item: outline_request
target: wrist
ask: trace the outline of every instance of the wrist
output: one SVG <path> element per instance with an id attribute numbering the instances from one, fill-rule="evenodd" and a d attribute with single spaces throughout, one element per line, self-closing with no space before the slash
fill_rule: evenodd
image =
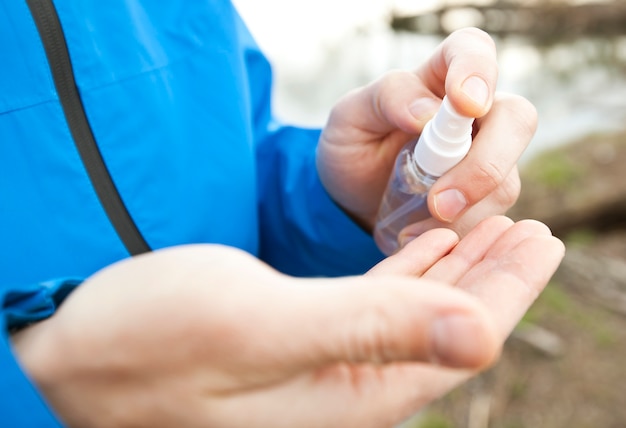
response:
<path id="1" fill-rule="evenodd" d="M 38 323 L 32 324 L 12 333 L 10 336 L 12 351 L 16 359 L 24 373 L 44 397 L 47 397 L 47 392 L 57 381 L 54 379 L 61 374 L 60 367 L 55 362 L 56 358 L 53 349 L 50 345 L 53 340 L 49 326 L 51 319 L 47 319 Z"/>

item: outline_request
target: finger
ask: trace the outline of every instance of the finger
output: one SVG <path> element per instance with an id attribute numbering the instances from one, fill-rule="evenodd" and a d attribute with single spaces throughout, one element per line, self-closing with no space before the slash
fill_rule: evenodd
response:
<path id="1" fill-rule="evenodd" d="M 459 240 L 458 236 L 452 231 L 448 229 L 434 229 L 422 234 L 407 244 L 397 253 L 385 259 L 372 268 L 367 274 L 369 275 L 394 274 L 416 276 L 420 276 L 435 263 L 451 251 Z"/>
<path id="2" fill-rule="evenodd" d="M 517 227 L 507 230 L 508 236 L 504 245 L 495 245 L 480 268 L 463 278 L 459 286 L 469 291 L 486 305 L 493 317 L 494 322 L 498 327 L 498 342 L 503 343 L 553 275 L 563 257 L 565 249 L 562 242 L 549 235 L 549 230 L 542 224 L 532 221 L 525 221 L 516 223 Z M 361 390 L 379 392 L 378 396 L 372 397 L 372 401 L 384 400 L 383 394 L 390 400 L 380 410 L 395 408 L 400 412 L 409 415 L 445 393 L 475 373 L 475 371 L 453 370 L 422 364 L 398 364 L 381 368 L 375 376 L 358 373 L 357 369 L 353 375 L 353 383 L 362 386 Z M 372 385 L 363 385 L 367 379 Z"/>
<path id="3" fill-rule="evenodd" d="M 366 87 L 353 91 L 341 99 L 333 109 L 321 137 L 317 155 L 318 165 L 324 165 L 321 171 L 344 171 L 346 165 L 337 165 L 337 152 L 341 151 L 347 156 L 360 160 L 365 155 L 374 157 L 367 162 L 374 162 L 378 167 L 375 174 L 365 171 L 361 175 L 358 170 L 352 171 L 352 179 L 360 175 L 359 182 L 367 183 L 373 195 L 382 193 L 398 153 L 404 145 L 419 134 L 428 120 L 435 114 L 441 103 L 441 99 L 435 96 L 428 90 L 414 73 L 407 71 L 391 71 Z M 357 151 L 354 141 L 360 143 Z M 332 175 L 326 172 L 322 176 Z"/>
<path id="4" fill-rule="evenodd" d="M 431 59 L 419 69 L 417 73 L 431 91 L 441 98 L 447 94 L 455 108 L 462 114 L 471 117 L 481 117 L 489 111 L 495 93 L 498 71 L 495 43 L 488 34 L 481 30 L 474 28 L 467 28 L 452 33 L 437 49 Z"/>
<path id="5" fill-rule="evenodd" d="M 395 130 L 414 135 L 419 133 L 425 124 L 436 112 L 441 102 L 440 98 L 436 96 L 428 89 L 424 85 L 415 74 L 409 71 L 395 70 L 386 73 L 378 79 L 366 86 L 353 91 L 342 98 L 332 110 L 329 124 L 326 128 L 343 132 L 361 132 L 368 135 L 375 134 L 377 142 L 380 135 L 384 135 Z M 331 141 L 342 140 L 339 136 L 327 133 L 325 137 Z"/>
<path id="6" fill-rule="evenodd" d="M 418 132 L 436 111 L 443 96 L 447 94 L 454 107 L 462 114 L 471 117 L 481 117 L 489 111 L 494 97 L 497 82 L 498 70 L 495 44 L 492 38 L 485 32 L 476 28 L 466 28 L 453 33 L 443 41 L 429 60 L 414 73 L 399 71 L 390 72 L 363 91 L 354 92 L 365 99 L 358 100 L 362 108 L 363 126 L 371 131 L 380 132 L 391 129 L 389 124 L 406 132 Z M 372 129 L 373 124 L 380 124 L 389 128 L 379 129 Z"/>
<path id="7" fill-rule="evenodd" d="M 546 226 L 536 221 L 524 221 L 516 223 L 504 233 L 508 236 L 492 247 L 479 267 L 463 277 L 458 286 L 468 291 L 486 305 L 498 329 L 498 342 L 503 343 L 542 290 L 547 284 L 562 260 L 565 250 L 563 243 L 551 235 Z M 378 375 L 384 391 L 392 390 L 404 399 L 405 407 L 407 416 L 448 391 L 471 376 L 475 371 L 453 370 L 418 364 L 403 364 L 384 368 Z M 413 385 L 423 385 L 418 389 Z"/>
<path id="8" fill-rule="evenodd" d="M 494 341 L 493 330 L 489 317 L 478 303 L 467 295 L 451 287 L 392 276 L 373 275 L 357 278 L 346 278 L 326 280 L 321 285 L 317 279 L 306 285 L 305 298 L 292 301 L 292 306 L 298 315 L 290 321 L 300 327 L 298 336 L 290 335 L 290 348 L 295 352 L 290 356 L 294 368 L 313 368 L 340 362 L 357 363 L 386 363 L 400 361 L 438 362 L 447 366 L 476 368 L 491 363 L 497 354 L 499 347 Z"/>
<path id="9" fill-rule="evenodd" d="M 504 184 L 511 173 L 515 173 L 516 164 L 535 132 L 537 121 L 537 114 L 535 109 L 528 101 L 521 97 L 509 95 L 499 96 L 490 112 L 479 123 L 479 130 L 466 157 L 455 167 L 443 176 L 433 185 L 428 198 L 429 208 L 435 217 L 442 221 L 451 222 L 460 217 L 470 207 L 476 204 Z M 510 202 L 515 201 L 518 195 L 512 192 Z"/>
<path id="10" fill-rule="evenodd" d="M 481 117 L 489 110 L 494 96 L 498 74 L 494 41 L 483 31 L 476 29 L 463 29 L 452 34 L 441 44 L 429 61 L 413 73 L 406 71 L 391 71 L 369 85 L 353 91 L 342 98 L 333 109 L 322 137 L 329 144 L 339 144 L 343 141 L 370 141 L 379 144 L 381 135 L 387 135 L 386 142 L 381 148 L 382 152 L 390 151 L 394 158 L 401 145 L 421 132 L 425 124 L 436 112 L 446 92 L 454 106 L 461 114 L 473 117 Z"/>
<path id="11" fill-rule="evenodd" d="M 482 260 L 497 240 L 501 238 L 504 233 L 512 227 L 513 221 L 503 216 L 495 216 L 487 219 L 478 224 L 467 236 L 463 238 L 455 248 L 446 256 L 424 273 L 423 278 L 447 283 L 448 284 L 455 284 L 473 267 Z"/>
<path id="12" fill-rule="evenodd" d="M 255 389 L 245 396 L 246 408 L 272 409 L 287 398 L 293 399 L 282 420 L 287 420 L 285 426 L 298 425 L 299 418 L 303 416 L 315 426 L 391 426 L 445 393 L 474 374 L 474 370 L 453 370 L 426 364 L 396 363 L 391 365 L 335 364 L 314 370 L 311 374 L 296 376 L 259 393 Z M 499 325 L 497 341 L 502 343 L 553 273 L 563 256 L 564 248 L 560 241 L 544 234 L 545 230 L 538 228 L 535 233 L 520 242 L 509 251 L 506 259 L 500 259 L 501 267 L 489 267 L 479 274 L 480 280 L 468 278 L 468 288 L 486 303 L 494 317 L 495 324 Z M 524 225 L 519 229 L 533 229 L 536 225 Z M 237 401 L 238 409 L 242 403 Z"/>
<path id="13" fill-rule="evenodd" d="M 455 231 L 462 238 L 466 236 L 478 224 L 485 219 L 494 216 L 500 215 L 505 212 L 513 205 L 520 193 L 520 180 L 517 168 L 514 169 L 500 186 L 493 192 L 473 206 L 468 209 L 464 214 L 452 223 L 436 222 L 442 227 L 448 227 Z"/>
<path id="14" fill-rule="evenodd" d="M 480 299 L 489 309 L 496 319 L 502 335 L 508 335 L 548 282 L 562 259 L 565 251 L 562 242 L 555 237 L 542 234 L 537 234 L 524 239 L 508 251 L 497 251 L 498 257 L 489 257 L 463 277 L 458 286 L 468 291 Z"/>
<path id="15" fill-rule="evenodd" d="M 401 247 L 403 247 L 409 243 L 414 239 L 431 230 L 447 228 L 453 230 L 450 225 L 439 221 L 432 217 L 429 217 L 425 219 L 409 225 L 401 230 L 398 237 L 398 241 Z"/>
<path id="16" fill-rule="evenodd" d="M 552 237 L 552 234 L 547 225 L 536 220 L 529 219 L 516 222 L 513 226 L 506 230 L 502 237 L 491 246 L 484 258 L 487 260 L 496 260 L 508 256 L 511 252 L 515 251 L 515 248 L 526 239 L 536 237 Z"/>
<path id="17" fill-rule="evenodd" d="M 462 240 L 452 252 L 424 274 L 424 278 L 433 280 L 444 281 L 461 287 L 461 282 L 473 269 L 482 272 L 487 268 L 481 267 L 481 263 L 486 266 L 493 267 L 492 261 L 496 261 L 507 258 L 509 253 L 513 251 L 518 245 L 526 239 L 537 236 L 551 237 L 551 232 L 544 224 L 533 220 L 526 220 L 514 223 L 508 218 L 499 216 L 486 220 L 480 224 Z"/>
<path id="18" fill-rule="evenodd" d="M 448 228 L 456 232 L 459 237 L 463 238 L 482 221 L 490 217 L 500 215 L 508 210 L 515 202 L 520 192 L 520 180 L 517 168 L 516 166 L 504 182 L 497 189 L 475 205 L 471 207 L 460 217 L 452 223 L 448 223 L 442 222 L 433 217 L 412 224 L 401 230 L 398 239 L 401 247 L 427 231 L 437 228 Z"/>

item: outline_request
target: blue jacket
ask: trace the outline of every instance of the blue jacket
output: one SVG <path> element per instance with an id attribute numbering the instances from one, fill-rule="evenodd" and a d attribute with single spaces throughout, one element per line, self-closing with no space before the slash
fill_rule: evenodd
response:
<path id="1" fill-rule="evenodd" d="M 131 0 L 25 0 L 0 0 L 0 246 L 0 350 L 0 427 L 50 427 L 60 424 L 18 365 L 12 353 L 7 330 L 51 316 L 66 295 L 86 277 L 110 263 L 153 249 L 189 243 L 220 243 L 242 248 L 284 272 L 298 276 L 358 274 L 381 258 L 371 238 L 350 221 L 328 197 L 317 176 L 314 160 L 319 130 L 290 127 L 277 122 L 270 113 L 271 69 L 228 0 L 151 1 Z"/>

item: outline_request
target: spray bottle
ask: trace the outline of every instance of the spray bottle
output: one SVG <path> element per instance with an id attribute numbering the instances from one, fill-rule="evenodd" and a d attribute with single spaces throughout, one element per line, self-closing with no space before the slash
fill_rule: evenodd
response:
<path id="1" fill-rule="evenodd" d="M 473 118 L 460 115 L 445 96 L 441 106 L 436 114 L 425 126 L 418 140 L 407 144 L 398 155 L 394 168 L 380 206 L 374 231 L 374 238 L 381 251 L 387 255 L 391 255 L 399 249 L 398 237 L 401 231 L 407 226 L 430 217 L 427 202 L 428 192 L 436 180 L 463 159 L 469 150 L 471 143 Z"/>

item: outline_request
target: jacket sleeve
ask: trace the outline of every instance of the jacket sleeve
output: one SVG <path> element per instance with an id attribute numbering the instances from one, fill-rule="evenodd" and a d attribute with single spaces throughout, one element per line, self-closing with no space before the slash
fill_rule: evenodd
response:
<path id="1" fill-rule="evenodd" d="M 363 273 L 383 257 L 370 235 L 357 226 L 331 199 L 320 182 L 315 164 L 315 153 L 320 133 L 320 129 L 306 129 L 280 124 L 271 115 L 271 67 L 257 46 L 242 22 L 240 22 L 240 34 L 247 76 L 253 128 L 253 136 L 256 146 L 258 183 L 260 232 L 260 258 L 287 274 L 302 276 L 329 276 L 350 275 Z"/>
<path id="2" fill-rule="evenodd" d="M 28 377 L 22 370 L 12 351 L 10 340 L 10 332 L 16 329 L 51 316 L 61 302 L 81 281 L 72 279 L 62 279 L 13 289 L 0 287 L 0 398 L 0 426 L 15 428 L 55 428 L 63 426 Z"/>

